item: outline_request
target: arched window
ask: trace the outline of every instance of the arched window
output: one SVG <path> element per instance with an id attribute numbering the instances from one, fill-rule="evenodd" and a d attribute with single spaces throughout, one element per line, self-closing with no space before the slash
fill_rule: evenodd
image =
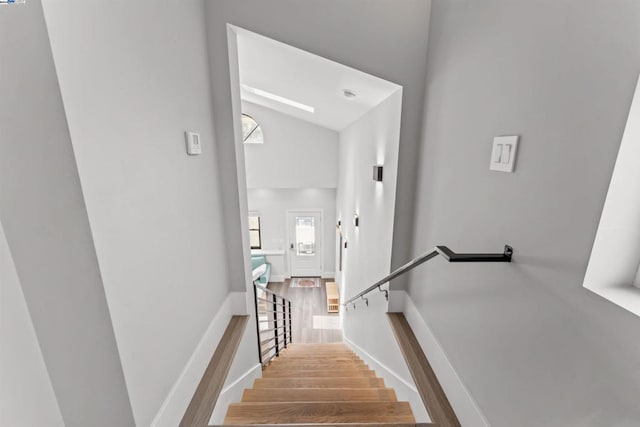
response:
<path id="1" fill-rule="evenodd" d="M 242 116 L 243 143 L 248 144 L 264 144 L 262 129 L 260 125 L 250 116 L 243 113 Z"/>

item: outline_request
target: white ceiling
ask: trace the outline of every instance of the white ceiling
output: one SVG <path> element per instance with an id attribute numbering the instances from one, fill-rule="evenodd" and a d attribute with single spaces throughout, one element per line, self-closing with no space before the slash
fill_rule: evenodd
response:
<path id="1" fill-rule="evenodd" d="M 342 130 L 401 87 L 398 85 L 305 51 L 246 30 L 234 26 L 238 36 L 239 67 L 242 99 L 336 131 Z M 315 108 L 313 113 L 269 99 L 246 90 L 243 85 L 262 90 Z M 350 89 L 358 95 L 354 98 L 348 100 L 343 94 L 343 89 Z"/>

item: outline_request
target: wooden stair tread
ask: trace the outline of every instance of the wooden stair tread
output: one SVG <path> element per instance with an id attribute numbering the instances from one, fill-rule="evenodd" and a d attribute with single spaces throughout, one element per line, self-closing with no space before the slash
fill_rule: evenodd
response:
<path id="1" fill-rule="evenodd" d="M 295 346 L 300 348 L 305 347 L 341 347 L 350 350 L 350 347 L 348 346 L 343 342 L 334 342 L 330 343 L 295 343 Z"/>
<path id="2" fill-rule="evenodd" d="M 416 423 L 408 402 L 288 402 L 262 403 L 236 403 L 230 405 L 224 423 L 231 425 L 237 424 L 294 423 Z"/>
<path id="3" fill-rule="evenodd" d="M 357 369 L 333 369 L 311 370 L 283 370 L 273 371 L 267 368 L 263 373 L 263 378 L 300 378 L 315 377 L 319 378 L 348 377 L 375 377 L 375 372 L 368 369 L 359 368 Z"/>
<path id="4" fill-rule="evenodd" d="M 358 357 L 354 355 L 345 353 L 343 354 L 337 354 L 333 353 L 325 354 L 318 354 L 292 353 L 286 350 L 279 355 L 278 359 L 283 360 L 295 359 L 304 360 L 322 360 L 326 359 L 343 360 L 363 360 Z"/>
<path id="5" fill-rule="evenodd" d="M 288 345 L 288 349 L 292 351 L 303 352 L 353 352 L 350 348 L 345 345 L 341 344 L 293 344 Z"/>
<path id="6" fill-rule="evenodd" d="M 254 381 L 254 388 L 385 388 L 384 381 L 380 378 L 356 378 L 349 377 L 345 378 L 259 378 Z"/>
<path id="7" fill-rule="evenodd" d="M 328 369 L 368 369 L 368 367 L 363 361 L 338 361 L 329 360 L 321 362 L 313 361 L 290 361 L 282 364 L 281 361 L 275 361 L 270 364 L 268 368 L 269 371 L 277 371 L 290 369 L 291 370 L 305 370 Z"/>
<path id="8" fill-rule="evenodd" d="M 438 427 L 434 424 L 428 423 L 387 423 L 374 422 L 370 423 L 347 423 L 349 424 L 341 423 L 304 423 L 303 427 L 346 427 L 344 426 L 353 427 L 369 427 L 373 426 L 384 427 Z M 287 425 L 291 427 L 295 426 L 299 426 L 302 424 L 232 424 L 236 427 L 253 427 L 257 426 L 264 427 L 273 427 Z M 228 426 L 226 424 L 221 427 Z"/>
<path id="9" fill-rule="evenodd" d="M 293 364 L 288 367 L 283 365 L 279 366 L 270 365 L 267 369 L 264 370 L 265 373 L 276 373 L 290 371 L 304 371 L 327 370 L 369 370 L 369 367 L 363 363 L 357 364 L 350 364 L 321 363 L 317 364 Z"/>
<path id="10" fill-rule="evenodd" d="M 293 347 L 289 345 L 286 350 L 286 353 L 309 354 L 317 355 L 320 354 L 346 354 L 353 355 L 353 351 L 341 349 L 329 350 L 318 348 L 308 348 L 300 349 L 302 348 Z"/>
<path id="11" fill-rule="evenodd" d="M 316 402 L 327 401 L 397 401 L 396 395 L 394 390 L 390 388 L 303 388 L 281 389 L 245 389 L 241 402 L 287 402 L 314 401 Z"/>
<path id="12" fill-rule="evenodd" d="M 255 380 L 252 389 L 245 389 L 240 403 L 234 403 L 229 406 L 224 425 L 260 425 L 265 426 L 285 425 L 326 426 L 330 425 L 369 426 L 415 426 L 415 420 L 408 402 L 398 402 L 394 390 L 385 386 L 383 379 L 378 377 L 355 353 L 342 343 L 326 344 L 291 344 L 269 365 L 264 368 L 262 377 Z"/>
<path id="13" fill-rule="evenodd" d="M 333 358 L 356 359 L 361 360 L 358 356 L 352 353 L 346 352 L 312 352 L 292 351 L 289 349 L 285 349 L 280 353 L 279 357 L 284 358 L 311 358 L 315 359 L 320 358 L 335 357 Z"/>

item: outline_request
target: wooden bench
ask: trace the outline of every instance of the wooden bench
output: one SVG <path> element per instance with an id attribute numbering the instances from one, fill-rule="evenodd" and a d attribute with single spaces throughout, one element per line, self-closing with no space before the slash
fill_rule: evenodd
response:
<path id="1" fill-rule="evenodd" d="M 340 305 L 338 287 L 335 282 L 326 282 L 327 306 L 327 313 L 339 313 L 339 303 Z"/>

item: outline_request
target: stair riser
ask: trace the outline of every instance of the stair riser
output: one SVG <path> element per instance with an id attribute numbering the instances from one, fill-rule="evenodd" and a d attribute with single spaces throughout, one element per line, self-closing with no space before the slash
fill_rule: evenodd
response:
<path id="1" fill-rule="evenodd" d="M 369 369 L 368 365 L 361 363 L 345 363 L 331 362 L 311 364 L 306 363 L 288 363 L 280 364 L 276 362 L 269 364 L 269 371 L 277 372 L 289 370 L 331 370 L 329 369 L 344 370 L 348 369 L 357 370 L 367 370 Z"/>
<path id="2" fill-rule="evenodd" d="M 343 352 L 316 352 L 318 353 L 310 352 L 295 352 L 284 350 L 281 353 L 282 356 L 307 357 L 317 358 L 322 357 L 335 357 L 350 358 L 354 358 L 358 357 L 352 353 Z"/>
<path id="3" fill-rule="evenodd" d="M 350 389 L 341 389 L 333 388 L 331 389 L 246 389 L 243 395 L 242 402 L 310 402 L 349 401 L 397 401 L 395 393 L 393 389 L 376 389 L 372 388 Z"/>
<path id="4" fill-rule="evenodd" d="M 347 355 L 325 354 L 314 355 L 312 354 L 304 354 L 300 353 L 296 354 L 290 353 L 287 351 L 283 351 L 285 352 L 280 353 L 279 358 L 284 359 L 292 359 L 315 360 L 323 360 L 328 358 L 330 359 L 352 361 L 360 361 L 363 360 L 354 355 Z"/>
<path id="5" fill-rule="evenodd" d="M 383 380 L 379 378 L 262 378 L 254 380 L 254 388 L 385 388 Z"/>
<path id="6" fill-rule="evenodd" d="M 370 370 L 324 370 L 285 370 L 273 371 L 267 368 L 263 373 L 263 378 L 306 378 L 311 377 L 322 378 L 345 377 L 375 377 L 375 372 Z"/>

